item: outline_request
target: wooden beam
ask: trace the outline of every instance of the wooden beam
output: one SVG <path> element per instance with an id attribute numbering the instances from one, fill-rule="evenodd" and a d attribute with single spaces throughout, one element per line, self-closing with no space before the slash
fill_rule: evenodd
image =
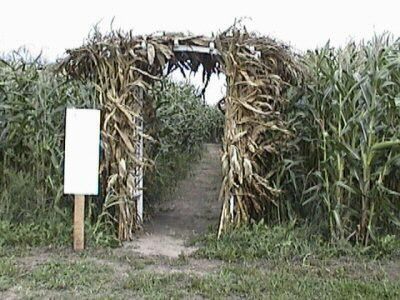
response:
<path id="1" fill-rule="evenodd" d="M 175 45 L 173 49 L 173 51 L 180 52 L 193 52 L 210 54 L 215 55 L 220 55 L 220 53 L 217 49 L 210 47 L 206 47 L 191 45 Z"/>

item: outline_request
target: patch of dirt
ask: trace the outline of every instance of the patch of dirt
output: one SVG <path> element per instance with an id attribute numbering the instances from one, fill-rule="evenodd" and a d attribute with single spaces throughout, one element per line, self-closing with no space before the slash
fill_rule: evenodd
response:
<path id="1" fill-rule="evenodd" d="M 10 290 L 5 292 L 0 292 L 1 299 L 13 300 L 20 299 L 20 295 L 17 292 Z"/>
<path id="2" fill-rule="evenodd" d="M 173 260 L 168 263 L 168 262 L 149 265 L 143 270 L 146 272 L 156 273 L 159 274 L 178 273 L 193 274 L 201 276 L 208 275 L 213 273 L 219 270 L 224 263 L 222 261 L 202 259 L 196 259 L 188 258 L 182 261 L 178 260 Z"/>
<path id="3" fill-rule="evenodd" d="M 34 248 L 34 249 L 28 252 L 28 255 L 20 257 L 17 258 L 17 262 L 24 266 L 24 268 L 28 271 L 32 270 L 33 269 L 37 266 L 45 263 L 49 261 L 50 260 L 53 253 L 54 249 L 42 248 Z"/>
<path id="4" fill-rule="evenodd" d="M 188 247 L 184 245 L 184 239 L 178 238 L 172 236 L 157 234 L 151 234 L 144 236 L 140 237 L 137 241 L 128 245 L 129 249 L 133 247 L 133 250 L 143 256 L 156 256 L 177 257 L 180 255 L 185 255 L 187 256 L 193 253 L 197 249 L 194 247 Z"/>
<path id="5" fill-rule="evenodd" d="M 194 252 L 197 248 L 186 246 L 185 243 L 194 236 L 205 232 L 210 225 L 214 225 L 218 223 L 221 204 L 218 201 L 218 196 L 221 183 L 220 144 L 205 144 L 203 154 L 201 160 L 193 166 L 189 176 L 185 179 L 178 183 L 176 190 L 169 201 L 165 201 L 157 207 L 157 213 L 153 216 L 152 220 L 144 225 L 144 233 L 134 241 L 125 244 L 124 248 L 129 249 L 143 256 L 164 256 L 172 258 L 178 258 L 181 254 L 188 255 Z"/>

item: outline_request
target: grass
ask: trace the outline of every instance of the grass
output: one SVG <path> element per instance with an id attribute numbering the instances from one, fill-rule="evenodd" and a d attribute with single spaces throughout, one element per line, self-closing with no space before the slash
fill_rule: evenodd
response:
<path id="1" fill-rule="evenodd" d="M 262 222 L 247 227 L 242 227 L 225 235 L 219 241 L 215 237 L 215 230 L 193 241 L 201 246 L 194 257 L 181 256 L 175 259 L 152 257 L 141 257 L 124 249 L 98 248 L 91 248 L 82 253 L 74 253 L 64 248 L 30 248 L 21 250 L 17 247 L 0 247 L 0 298 L 13 292 L 18 297 L 25 297 L 39 299 L 44 297 L 65 298 L 118 298 L 175 299 L 201 297 L 209 299 L 240 298 L 263 299 L 267 298 L 290 299 L 351 299 L 355 298 L 370 299 L 395 299 L 400 297 L 400 262 L 399 241 L 392 236 L 387 236 L 373 247 L 366 248 L 358 245 L 342 244 L 331 244 L 325 241 L 308 227 L 291 224 L 285 227 L 279 226 L 271 228 Z M 203 258 L 218 260 L 215 264 L 208 262 L 202 267 L 201 263 Z"/>
<path id="2" fill-rule="evenodd" d="M 347 257 L 358 260 L 365 259 L 383 259 L 400 257 L 400 240 L 394 236 L 388 235 L 378 240 L 375 244 L 368 247 L 363 247 L 359 245 L 354 245 L 348 242 L 336 243 L 330 243 L 317 233 L 313 232 L 313 228 L 305 226 L 298 226 L 293 223 L 291 225 L 270 227 L 260 221 L 259 223 L 241 227 L 224 235 L 218 240 L 216 236 L 215 230 L 192 241 L 195 244 L 201 245 L 200 249 L 196 252 L 195 257 L 211 259 L 219 259 L 230 262 L 241 261 L 248 261 L 260 259 L 286 261 L 293 261 L 295 260 L 304 261 L 315 258 L 321 259 Z"/>
<path id="3" fill-rule="evenodd" d="M 19 274 L 19 270 L 16 265 L 13 257 L 0 257 L 0 291 L 4 291 L 11 287 L 13 284 L 13 279 L 17 277 Z"/>
<path id="4" fill-rule="evenodd" d="M 196 295 L 211 299 L 235 297 L 242 297 L 254 299 L 279 298 L 315 299 L 319 298 L 328 299 L 333 296 L 337 299 L 366 298 L 366 299 L 393 298 L 400 296 L 400 283 L 383 278 L 353 278 L 351 274 L 343 272 L 337 275 L 317 274 L 311 274 L 305 266 L 295 269 L 290 265 L 278 266 L 272 270 L 262 269 L 258 267 L 242 265 L 231 265 L 223 267 L 215 274 L 200 275 L 179 273 L 159 274 L 150 273 L 132 274 L 122 287 L 132 291 L 136 294 L 149 299 L 177 299 Z"/>
<path id="5" fill-rule="evenodd" d="M 43 246 L 48 247 L 60 247 L 72 244 L 72 239 L 73 227 L 72 220 L 72 216 L 67 219 L 56 214 L 49 214 L 41 219 L 34 221 L 27 221 L 19 223 L 15 223 L 7 221 L 0 221 L 0 247 L 11 247 L 20 249 Z M 115 247 L 121 244 L 111 232 L 110 228 L 97 227 L 86 220 L 85 225 L 86 246 L 95 248 L 98 247 Z"/>
<path id="6" fill-rule="evenodd" d="M 113 275 L 113 271 L 109 267 L 102 265 L 94 264 L 87 261 L 68 262 L 60 261 L 52 261 L 43 264 L 35 268 L 25 279 L 27 284 L 37 289 L 58 290 L 75 290 L 84 289 L 86 293 L 95 293 L 101 290 L 103 286 L 109 282 L 109 278 Z"/>
<path id="7" fill-rule="evenodd" d="M 4 221 L 0 221 L 0 246 L 28 247 L 45 245 L 50 246 L 65 245 L 70 243 L 72 231 L 72 224 L 65 224 L 65 220 L 61 218 L 57 220 L 42 220 L 39 222 L 33 222 L 17 224 Z"/>
<path id="8" fill-rule="evenodd" d="M 369 299 L 395 299 L 400 297 L 400 258 L 379 261 L 371 259 L 362 260 L 349 256 L 339 258 L 325 257 L 301 259 L 283 260 L 274 256 L 259 258 L 254 255 L 248 260 L 248 252 L 243 252 L 240 259 L 228 261 L 221 261 L 213 265 L 208 263 L 199 270 L 200 259 L 183 257 L 173 259 L 143 257 L 118 249 L 100 249 L 77 254 L 65 249 L 49 250 L 44 251 L 34 248 L 15 257 L 11 248 L 0 252 L 0 299 L 13 292 L 17 298 L 23 297 L 38 299 L 49 297 L 58 298 L 116 298 L 175 299 L 201 297 L 209 299 L 236 298 L 263 299 L 267 298 L 290 299 L 352 299 L 356 298 Z"/>

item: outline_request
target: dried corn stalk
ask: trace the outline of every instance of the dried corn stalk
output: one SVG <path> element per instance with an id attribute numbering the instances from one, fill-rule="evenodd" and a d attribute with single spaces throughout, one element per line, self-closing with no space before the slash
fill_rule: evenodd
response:
<path id="1" fill-rule="evenodd" d="M 102 142 L 104 157 L 101 165 L 102 177 L 108 179 L 103 189 L 106 196 L 104 213 L 118 224 L 118 235 L 120 240 L 130 240 L 137 225 L 135 197 L 133 193 L 135 181 L 133 177 L 138 165 L 149 163 L 137 156 L 137 147 L 140 142 L 137 118 L 141 120 L 146 113 L 146 103 L 141 103 L 142 97 L 138 97 L 138 91 L 147 92 L 151 87 L 152 83 L 165 74 L 177 69 L 196 72 L 201 65 L 203 69 L 203 78 L 207 83 L 212 73 L 218 73 L 224 70 L 227 76 L 228 88 L 223 163 L 224 177 L 220 197 L 224 200 L 220 231 L 231 222 L 239 224 L 253 217 L 261 216 L 267 204 L 273 203 L 278 192 L 269 181 L 274 171 L 274 159 L 288 135 L 280 113 L 285 101 L 281 94 L 287 83 L 297 77 L 296 65 L 288 49 L 270 39 L 253 36 L 235 26 L 213 38 L 198 36 L 188 37 L 181 34 L 167 34 L 146 36 L 134 36 L 130 33 L 113 32 L 105 36 L 96 32 L 85 46 L 68 51 L 69 56 L 61 63 L 60 68 L 73 78 L 88 79 L 95 83 L 102 108 Z M 214 41 L 220 55 L 188 51 L 180 52 L 174 50 L 177 44 L 187 46 L 209 46 Z M 250 46 L 254 46 L 262 55 L 257 58 Z M 228 205 L 233 201 L 232 214 L 227 213 Z"/>
<path id="2" fill-rule="evenodd" d="M 219 47 L 223 49 L 222 54 L 227 80 L 226 115 L 225 131 L 223 142 L 224 152 L 222 157 L 223 181 L 220 194 L 223 204 L 219 229 L 219 236 L 229 224 L 238 225 L 246 223 L 251 219 L 259 219 L 266 215 L 266 210 L 279 207 L 276 201 L 280 192 L 274 185 L 273 179 L 277 171 L 280 158 L 280 151 L 285 145 L 290 135 L 282 114 L 287 103 L 283 93 L 289 84 L 297 79 L 299 72 L 294 59 L 290 52 L 283 46 L 270 39 L 252 36 L 245 32 L 234 29 L 219 38 Z M 262 53 L 257 57 L 252 50 L 250 45 Z"/>

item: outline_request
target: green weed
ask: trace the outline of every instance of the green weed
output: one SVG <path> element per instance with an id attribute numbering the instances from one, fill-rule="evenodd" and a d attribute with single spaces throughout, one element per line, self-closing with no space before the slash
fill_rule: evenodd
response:
<path id="1" fill-rule="evenodd" d="M 109 279 L 113 272 L 109 267 L 102 265 L 97 265 L 86 261 L 80 262 L 67 262 L 53 261 L 41 265 L 35 268 L 25 279 L 28 286 L 38 289 L 61 290 L 85 290 L 85 293 L 93 293 L 102 289 L 103 285 L 110 283 Z"/>
<path id="2" fill-rule="evenodd" d="M 303 268 L 294 272 L 290 265 L 285 264 L 273 269 L 242 265 L 233 265 L 225 267 L 215 274 L 199 275 L 180 273 L 159 274 L 151 273 L 132 274 L 122 287 L 132 291 L 137 295 L 149 299 L 179 299 L 183 297 L 193 297 L 198 296 L 212 299 L 229 298 L 233 297 L 255 299 L 276 298 L 295 299 L 338 299 L 361 298 L 371 299 L 386 298 L 397 298 L 400 294 L 400 284 L 389 280 L 363 279 L 352 278 L 351 274 L 344 274 L 334 277 L 323 277 L 316 274 L 309 274 L 307 268 Z"/>
<path id="3" fill-rule="evenodd" d="M 325 239 L 317 232 L 312 227 L 291 225 L 270 227 L 262 222 L 238 228 L 229 232 L 217 239 L 215 230 L 193 241 L 201 246 L 194 256 L 212 259 L 221 259 L 227 261 L 236 261 L 261 259 L 272 260 L 302 261 L 312 258 L 325 259 L 343 257 L 351 257 L 358 260 L 364 258 L 383 259 L 400 257 L 399 247 L 399 242 L 395 237 L 390 236 L 373 246 L 369 247 L 365 247 L 354 245 L 349 242 L 341 242 L 331 243 Z"/>
<path id="4" fill-rule="evenodd" d="M 16 265 L 14 261 L 13 257 L 0 257 L 0 291 L 4 291 L 11 287 L 13 285 L 16 278 L 20 273 L 20 271 Z"/>

